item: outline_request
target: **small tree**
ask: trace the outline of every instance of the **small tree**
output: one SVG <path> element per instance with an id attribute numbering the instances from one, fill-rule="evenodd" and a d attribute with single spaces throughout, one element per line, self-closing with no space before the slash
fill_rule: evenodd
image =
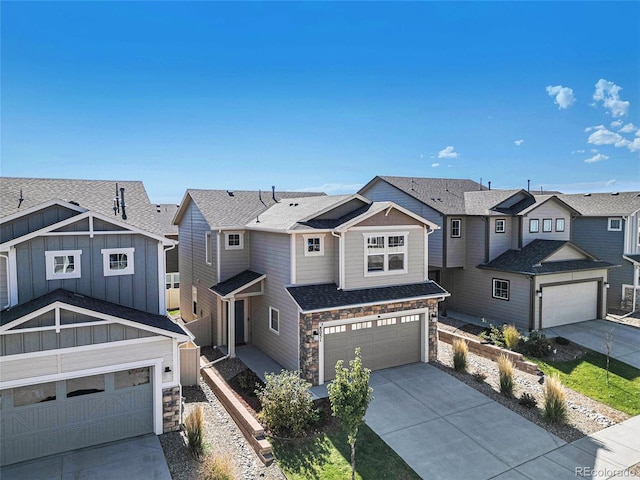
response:
<path id="1" fill-rule="evenodd" d="M 605 334 L 604 346 L 606 353 L 606 385 L 609 386 L 609 378 L 610 356 L 611 352 L 613 348 L 614 336 L 614 329 L 609 329 Z"/>
<path id="2" fill-rule="evenodd" d="M 351 447 L 351 462 L 352 472 L 351 479 L 355 480 L 355 447 L 358 430 L 362 424 L 369 404 L 373 398 L 373 390 L 369 385 L 371 370 L 363 367 L 360 354 L 360 348 L 355 349 L 355 359 L 349 362 L 349 369 L 343 366 L 344 361 L 340 360 L 336 363 L 336 379 L 327 386 L 332 409 L 332 414 L 338 418 L 346 431 L 348 443 Z"/>

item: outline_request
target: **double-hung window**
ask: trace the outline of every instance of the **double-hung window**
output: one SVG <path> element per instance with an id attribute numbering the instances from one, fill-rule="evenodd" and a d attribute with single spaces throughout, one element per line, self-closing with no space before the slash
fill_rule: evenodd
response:
<path id="1" fill-rule="evenodd" d="M 495 222 L 495 232 L 498 233 L 505 233 L 506 229 L 506 220 L 504 219 L 496 219 Z"/>
<path id="2" fill-rule="evenodd" d="M 104 275 L 106 276 L 129 275 L 134 274 L 134 248 L 116 248 L 112 249 L 102 249 L 101 252 L 103 256 L 103 267 Z"/>
<path id="3" fill-rule="evenodd" d="M 492 294 L 493 298 L 504 300 L 509 300 L 509 281 L 500 279 L 493 279 L 493 290 Z"/>
<path id="4" fill-rule="evenodd" d="M 279 335 L 279 310 L 276 309 L 270 306 L 269 309 L 269 329 L 273 332 Z"/>
<path id="5" fill-rule="evenodd" d="M 452 219 L 451 222 L 451 237 L 454 238 L 460 238 L 461 236 L 461 219 Z"/>
<path id="6" fill-rule="evenodd" d="M 530 219 L 529 222 L 529 232 L 531 233 L 535 233 L 539 232 L 539 219 Z"/>
<path id="7" fill-rule="evenodd" d="M 552 219 L 550 218 L 547 218 L 543 219 L 543 232 L 552 232 Z"/>
<path id="8" fill-rule="evenodd" d="M 365 275 L 400 273 L 407 273 L 407 233 L 391 233 L 389 234 L 365 234 Z"/>
<path id="9" fill-rule="evenodd" d="M 556 218 L 555 223 L 555 231 L 558 232 L 564 232 L 565 228 L 565 219 L 563 218 Z"/>
<path id="10" fill-rule="evenodd" d="M 46 269 L 46 280 L 68 279 L 79 278 L 81 277 L 81 263 L 80 259 L 82 252 L 81 250 L 64 250 L 60 251 L 45 251 Z"/>

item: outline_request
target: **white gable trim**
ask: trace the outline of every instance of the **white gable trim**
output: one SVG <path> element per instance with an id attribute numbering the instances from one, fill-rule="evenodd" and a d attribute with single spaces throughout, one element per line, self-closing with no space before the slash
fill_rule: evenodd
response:
<path id="1" fill-rule="evenodd" d="M 50 200 L 34 206 L 24 210 L 16 212 L 10 215 L 4 217 L 0 220 L 0 224 L 3 224 L 19 218 L 23 216 L 31 214 L 54 205 L 58 205 L 65 208 L 75 211 L 79 213 L 83 213 L 87 211 L 87 209 L 78 206 L 61 200 Z"/>
<path id="2" fill-rule="evenodd" d="M 427 226 L 432 230 L 437 230 L 441 228 L 432 222 L 392 202 L 374 202 L 373 207 L 367 212 L 348 221 L 336 228 L 336 231 L 341 232 L 347 231 L 351 227 L 385 210 L 389 210 L 394 209 L 414 219 L 420 223 Z M 406 227 L 404 224 L 402 227 Z"/>

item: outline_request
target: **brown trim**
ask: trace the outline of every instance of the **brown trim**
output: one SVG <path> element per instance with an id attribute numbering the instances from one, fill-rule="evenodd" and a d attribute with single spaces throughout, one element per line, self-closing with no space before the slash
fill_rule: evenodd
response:
<path id="1" fill-rule="evenodd" d="M 591 278 L 576 280 L 557 282 L 553 282 L 539 285 L 539 288 L 542 292 L 544 287 L 550 287 L 564 285 L 584 283 L 597 282 L 597 287 L 598 291 L 597 296 L 597 313 L 598 317 L 602 317 L 603 295 L 603 285 L 605 281 L 604 277 L 591 277 Z M 542 301 L 544 297 L 544 291 L 541 298 L 539 298 L 540 302 L 539 309 L 539 329 L 542 329 Z"/>

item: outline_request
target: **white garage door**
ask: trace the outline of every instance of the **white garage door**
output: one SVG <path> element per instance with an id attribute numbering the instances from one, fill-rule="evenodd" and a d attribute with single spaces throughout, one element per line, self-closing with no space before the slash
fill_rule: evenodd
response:
<path id="1" fill-rule="evenodd" d="M 421 327 L 423 315 L 414 314 L 382 319 L 357 322 L 351 324 L 323 327 L 324 351 L 324 382 L 335 378 L 335 365 L 338 360 L 344 360 L 345 366 L 354 358 L 355 348 L 360 347 L 364 367 L 373 370 L 377 370 L 421 361 Z"/>
<path id="2" fill-rule="evenodd" d="M 0 391 L 1 401 L 0 464 L 4 465 L 153 432 L 153 385 L 149 367 L 111 373 L 37 384 Z"/>
<path id="3" fill-rule="evenodd" d="M 548 287 L 542 287 L 542 328 L 548 328 L 597 318 L 598 287 L 598 283 L 594 281 Z"/>

